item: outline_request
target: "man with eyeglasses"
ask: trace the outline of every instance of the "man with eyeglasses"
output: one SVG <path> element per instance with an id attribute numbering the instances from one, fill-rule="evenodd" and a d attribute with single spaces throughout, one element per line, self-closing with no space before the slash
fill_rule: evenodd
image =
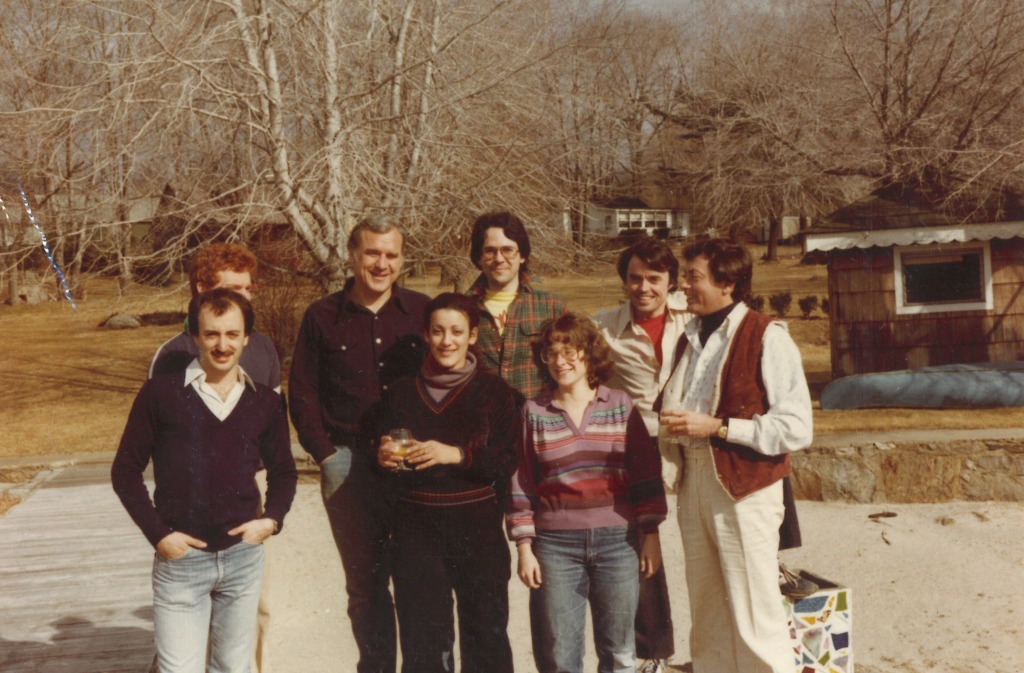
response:
<path id="1" fill-rule="evenodd" d="M 783 478 L 791 473 L 790 453 L 810 446 L 814 434 L 811 401 L 799 350 L 783 324 L 747 308 L 754 264 L 747 249 L 722 239 L 709 239 L 686 247 L 680 283 L 690 311 L 698 316 L 686 325 L 682 354 L 665 388 L 661 416 L 663 456 L 684 464 L 679 487 L 678 518 L 684 550 L 691 612 L 691 654 L 695 671 L 720 671 L 724 673 L 780 673 L 793 671 L 794 657 L 777 577 L 777 556 L 784 513 Z"/>
<path id="2" fill-rule="evenodd" d="M 498 374 L 525 399 L 534 398 L 541 390 L 545 382 L 533 361 L 530 342 L 539 332 L 542 323 L 565 312 L 565 303 L 555 295 L 533 287 L 527 267 L 531 250 L 529 238 L 522 222 L 515 214 L 508 212 L 493 212 L 479 216 L 474 224 L 471 239 L 471 260 L 482 272 L 467 293 L 478 300 L 482 313 L 477 344 L 485 366 Z"/>

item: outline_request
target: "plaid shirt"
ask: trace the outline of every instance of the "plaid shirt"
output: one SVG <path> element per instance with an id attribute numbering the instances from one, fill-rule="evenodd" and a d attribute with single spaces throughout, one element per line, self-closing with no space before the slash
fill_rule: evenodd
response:
<path id="1" fill-rule="evenodd" d="M 490 370 L 498 374 L 512 387 L 528 399 L 536 397 L 545 385 L 545 381 L 532 360 L 531 340 L 539 333 L 541 323 L 566 313 L 565 304 L 561 299 L 545 291 L 532 288 L 528 274 L 522 274 L 516 297 L 508 307 L 506 324 L 503 333 L 499 333 L 495 319 L 487 310 L 483 303 L 486 289 L 486 278 L 482 273 L 466 293 L 477 298 L 482 314 L 477 344 L 484 365 Z"/>

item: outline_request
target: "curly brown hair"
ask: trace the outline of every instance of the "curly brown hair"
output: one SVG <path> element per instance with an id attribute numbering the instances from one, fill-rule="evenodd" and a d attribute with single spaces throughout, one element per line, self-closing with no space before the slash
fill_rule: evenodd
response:
<path id="1" fill-rule="evenodd" d="M 192 296 L 196 297 L 200 292 L 197 285 L 202 284 L 206 290 L 212 289 L 218 282 L 218 274 L 223 271 L 230 271 L 240 273 L 248 272 L 254 279 L 257 266 L 257 258 L 249 249 L 242 245 L 235 243 L 212 243 L 201 248 L 192 258 L 190 268 L 190 284 Z"/>
<path id="2" fill-rule="evenodd" d="M 592 389 L 608 381 L 613 375 L 615 365 L 611 358 L 611 349 L 592 321 L 587 317 L 572 313 L 566 313 L 558 317 L 544 322 L 537 337 L 531 343 L 533 360 L 547 383 L 552 383 L 548 368 L 541 358 L 542 353 L 556 343 L 570 344 L 584 355 L 588 384 Z"/>

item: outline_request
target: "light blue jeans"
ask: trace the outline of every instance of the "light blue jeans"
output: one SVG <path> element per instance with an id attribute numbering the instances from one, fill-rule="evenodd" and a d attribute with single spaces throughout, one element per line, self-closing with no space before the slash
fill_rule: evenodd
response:
<path id="1" fill-rule="evenodd" d="M 258 604 L 264 563 L 264 546 L 240 542 L 225 550 L 213 553 L 191 548 L 182 556 L 169 561 L 155 554 L 152 574 L 155 636 L 159 671 L 166 673 L 249 673 L 254 645 Z M 209 665 L 207 669 L 207 653 L 209 649 Z"/>
<path id="2" fill-rule="evenodd" d="M 599 673 L 635 673 L 635 640 L 634 625 L 639 593 L 639 551 L 637 530 L 632 527 L 621 526 L 578 530 L 538 530 L 532 546 L 541 568 L 542 588 L 531 592 L 531 612 L 535 661 L 540 673 L 583 673 L 585 610 L 589 599 Z"/>

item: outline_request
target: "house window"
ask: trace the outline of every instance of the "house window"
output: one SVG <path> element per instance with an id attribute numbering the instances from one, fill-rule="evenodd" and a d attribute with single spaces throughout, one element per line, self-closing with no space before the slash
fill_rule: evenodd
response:
<path id="1" fill-rule="evenodd" d="M 987 242 L 982 244 L 949 246 L 933 246 L 931 250 L 917 246 L 897 247 L 894 253 L 896 302 L 897 314 L 911 314 L 992 309 L 992 293 L 990 249 Z"/>
<path id="2" fill-rule="evenodd" d="M 643 214 L 635 211 L 618 211 L 618 218 L 620 231 L 625 230 L 642 229 L 644 225 L 643 222 Z"/>

